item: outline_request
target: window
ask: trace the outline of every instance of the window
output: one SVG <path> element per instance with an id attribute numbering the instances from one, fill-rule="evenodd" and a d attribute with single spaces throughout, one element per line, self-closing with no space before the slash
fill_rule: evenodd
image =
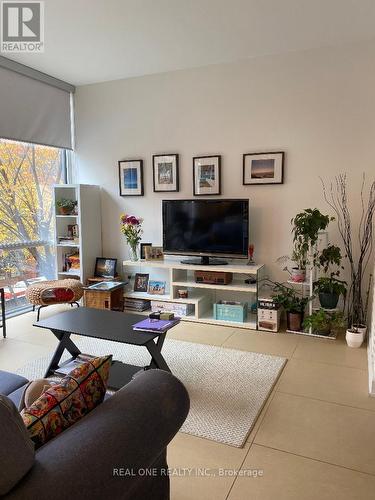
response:
<path id="1" fill-rule="evenodd" d="M 27 306 L 25 298 L 25 289 L 29 284 L 40 280 L 51 279 L 55 278 L 55 259 L 53 241 L 53 184 L 66 183 L 66 151 L 62 149 L 0 139 L 0 287 L 5 289 L 6 309 L 7 313 L 18 312 Z"/>

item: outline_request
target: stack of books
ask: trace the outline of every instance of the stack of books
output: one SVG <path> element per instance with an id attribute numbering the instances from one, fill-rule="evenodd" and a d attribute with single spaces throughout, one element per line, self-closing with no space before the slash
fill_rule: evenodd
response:
<path id="1" fill-rule="evenodd" d="M 131 310 L 137 312 L 142 312 L 147 310 L 150 309 L 150 302 L 149 300 L 141 299 L 129 298 L 125 298 L 125 301 L 124 306 L 127 310 Z"/>

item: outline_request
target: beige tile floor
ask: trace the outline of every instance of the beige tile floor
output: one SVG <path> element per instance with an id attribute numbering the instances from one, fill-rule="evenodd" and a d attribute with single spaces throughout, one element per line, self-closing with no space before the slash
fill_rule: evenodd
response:
<path id="1" fill-rule="evenodd" d="M 367 395 L 367 360 L 366 349 L 349 349 L 342 338 L 334 342 L 281 333 L 276 335 L 230 328 L 188 323 L 183 323 L 170 332 L 171 338 L 289 357 L 289 361 L 265 406 L 243 449 L 239 449 L 180 433 L 175 438 L 168 448 L 168 461 L 173 473 L 171 481 L 171 500 L 275 500 L 332 500 L 369 500 L 375 498 L 375 399 Z M 8 320 L 8 338 L 0 341 L 0 369 L 15 370 L 34 358 L 48 354 L 56 343 L 50 332 L 43 332 L 32 327 L 34 317 L 31 313 Z M 51 308 L 41 313 L 45 316 L 56 313 L 60 308 Z"/>

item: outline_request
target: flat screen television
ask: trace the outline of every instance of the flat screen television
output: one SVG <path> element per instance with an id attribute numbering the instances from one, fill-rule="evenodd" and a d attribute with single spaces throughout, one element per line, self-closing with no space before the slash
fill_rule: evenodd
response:
<path id="1" fill-rule="evenodd" d="M 162 205 L 163 227 L 163 249 L 165 254 L 178 255 L 199 256 L 199 259 L 181 261 L 184 263 L 195 264 L 224 264 L 228 262 L 215 259 L 210 260 L 210 257 L 239 258 L 246 259 L 248 255 L 249 213 L 249 201 L 245 199 L 195 199 L 191 200 L 163 200 Z"/>

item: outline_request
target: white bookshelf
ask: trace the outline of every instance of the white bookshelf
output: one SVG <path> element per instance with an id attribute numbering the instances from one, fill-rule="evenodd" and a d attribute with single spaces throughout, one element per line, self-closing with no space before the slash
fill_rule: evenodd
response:
<path id="1" fill-rule="evenodd" d="M 192 304 L 194 309 L 192 314 L 182 317 L 182 320 L 196 322 L 255 330 L 257 329 L 257 314 L 250 312 L 251 304 L 257 303 L 258 293 L 260 282 L 263 276 L 264 265 L 229 264 L 221 266 L 211 266 L 183 264 L 177 260 L 171 259 L 166 259 L 158 261 L 151 261 L 141 260 L 136 262 L 128 260 L 123 262 L 124 277 L 132 276 L 130 282 L 124 293 L 125 298 L 135 298 L 184 304 Z M 213 319 L 213 304 L 220 300 L 249 302 L 249 313 L 246 322 L 236 322 Z M 154 295 L 144 292 L 133 292 L 135 273 L 144 273 L 149 274 L 149 279 L 166 281 L 166 291 L 164 295 Z M 227 272 L 233 273 L 233 281 L 228 285 L 196 283 L 194 279 L 194 271 L 202 271 L 200 270 Z M 189 293 L 186 299 L 178 298 L 178 289 L 187 289 Z M 256 280 L 256 284 L 245 284 L 246 278 L 252 278 Z"/>
<path id="2" fill-rule="evenodd" d="M 93 276 L 96 258 L 102 256 L 101 217 L 100 187 L 94 185 L 74 184 L 54 185 L 54 233 L 56 252 L 56 269 L 57 279 L 71 278 L 78 278 L 81 282 L 85 284 L 88 277 Z M 68 215 L 60 215 L 56 206 L 56 201 L 63 198 L 77 201 L 76 214 Z M 79 255 L 80 263 L 80 268 L 76 270 L 65 270 L 65 257 L 75 253 Z M 68 225 L 76 225 L 78 226 L 78 236 L 77 241 L 67 242 L 61 242 L 60 238 L 68 235 Z"/>

